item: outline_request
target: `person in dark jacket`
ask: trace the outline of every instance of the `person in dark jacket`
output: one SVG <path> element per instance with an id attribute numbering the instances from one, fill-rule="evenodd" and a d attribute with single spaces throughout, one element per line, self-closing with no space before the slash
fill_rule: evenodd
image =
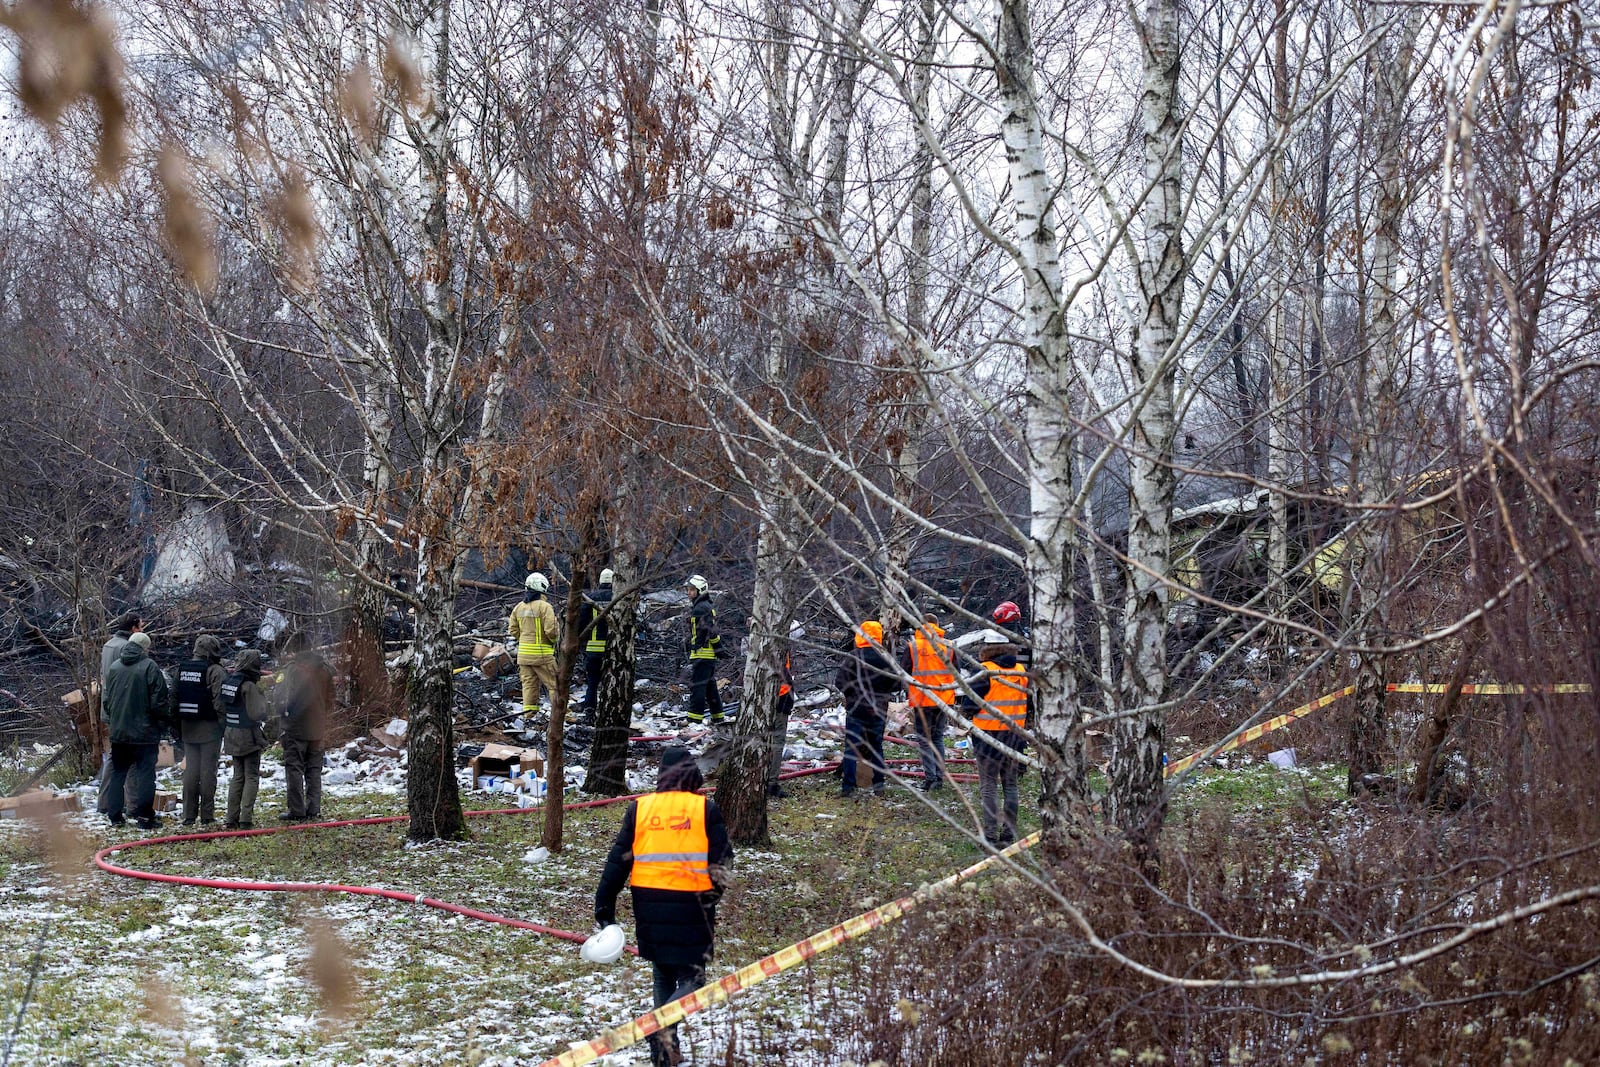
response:
<path id="1" fill-rule="evenodd" d="M 697 793 L 705 783 L 696 762 L 685 748 L 673 747 L 663 750 L 656 792 L 630 803 L 603 870 L 595 898 L 594 917 L 598 928 L 615 923 L 616 901 L 625 883 L 631 886 L 639 956 L 652 963 L 656 1009 L 704 985 L 706 967 L 712 957 L 717 903 L 727 885 L 727 868 L 734 856 L 721 815 L 714 801 Z M 650 1037 L 651 1060 L 657 1066 L 681 1063 L 675 1027 Z"/>
<path id="2" fill-rule="evenodd" d="M 191 827 L 198 820 L 205 826 L 214 822 L 218 767 L 223 735 L 221 690 L 228 672 L 220 665 L 224 648 L 216 636 L 202 634 L 195 640 L 192 658 L 177 664 L 173 699 L 184 755 L 184 769 L 182 783 L 182 823 Z"/>
<path id="3" fill-rule="evenodd" d="M 237 657 L 234 671 L 227 676 L 222 687 L 224 726 L 223 751 L 233 758 L 226 813 L 225 828 L 230 829 L 250 829 L 253 825 L 253 809 L 259 786 L 261 756 L 269 744 L 264 729 L 270 713 L 266 697 L 259 685 L 262 663 L 261 652 L 248 648 Z"/>
<path id="4" fill-rule="evenodd" d="M 169 721 L 170 691 L 165 674 L 147 655 L 150 638 L 142 632 L 132 632 L 106 677 L 102 708 L 108 720 L 112 759 L 99 794 L 97 809 L 116 826 L 126 822 L 124 811 L 127 806 L 140 829 L 152 829 L 160 824 L 153 808 L 155 792 L 155 770 L 162 733 Z"/>
<path id="5" fill-rule="evenodd" d="M 856 792 L 857 759 L 864 758 L 873 771 L 873 794 L 880 795 L 887 789 L 883 745 L 888 703 L 899 688 L 899 674 L 884 652 L 882 625 L 869 619 L 855 627 L 854 644 L 837 671 L 834 684 L 843 697 L 846 713 L 846 742 L 841 767 L 842 781 L 840 795 L 848 797 Z"/>
<path id="6" fill-rule="evenodd" d="M 593 725 L 595 711 L 609 636 L 607 610 L 613 599 L 614 571 L 607 567 L 600 572 L 597 588 L 584 592 L 579 621 L 579 630 L 585 637 L 584 662 L 586 689 L 580 706 L 581 718 L 584 723 Z"/>
<path id="7" fill-rule="evenodd" d="M 1018 781 L 1022 765 L 1015 755 L 1027 747 L 1023 732 L 1029 721 L 1032 702 L 1027 669 L 1019 663 L 1016 647 L 1008 643 L 984 645 L 982 670 L 965 678 L 960 703 L 973 720 L 973 751 L 978 770 L 983 833 L 986 843 L 1001 849 L 1016 840 L 1019 803 Z M 966 695 L 969 691 L 983 700 L 981 706 Z"/>
<path id="8" fill-rule="evenodd" d="M 716 627 L 716 614 L 709 597 L 709 583 L 701 575 L 691 575 L 685 587 L 691 598 L 691 609 L 688 617 L 687 654 L 691 669 L 691 688 L 688 721 L 698 726 L 706 719 L 708 710 L 711 724 L 718 725 L 723 721 L 724 711 L 715 676 L 720 640 Z"/>
<path id="9" fill-rule="evenodd" d="M 274 694 L 280 720 L 286 783 L 286 810 L 278 815 L 281 820 L 295 822 L 315 820 L 321 816 L 322 774 L 328 720 L 333 704 L 333 676 L 328 664 L 315 652 L 307 649 L 304 634 L 294 633 L 285 640 L 283 650 L 294 654 Z"/>

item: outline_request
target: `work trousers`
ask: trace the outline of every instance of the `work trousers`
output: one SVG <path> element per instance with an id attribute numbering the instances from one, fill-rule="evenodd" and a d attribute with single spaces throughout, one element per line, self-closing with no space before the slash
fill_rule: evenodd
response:
<path id="1" fill-rule="evenodd" d="M 925 779 L 925 788 L 932 788 L 942 782 L 945 773 L 944 760 L 944 738 L 947 720 L 943 703 L 925 706 L 912 706 L 913 730 Z"/>
<path id="2" fill-rule="evenodd" d="M 286 813 L 293 818 L 319 818 L 321 813 L 322 778 L 324 746 L 322 741 L 284 737 L 282 741 L 286 783 Z"/>
<path id="3" fill-rule="evenodd" d="M 784 751 L 788 730 L 788 721 L 796 702 L 792 692 L 779 696 L 770 741 L 773 752 L 767 778 L 767 785 L 769 792 L 776 788 L 781 771 Z"/>
<path id="4" fill-rule="evenodd" d="M 539 708 L 539 692 L 542 685 L 554 705 L 556 683 L 555 660 L 553 656 L 542 656 L 529 663 L 519 663 L 519 673 L 521 682 L 524 713 L 531 713 Z"/>
<path id="5" fill-rule="evenodd" d="M 103 779 L 96 809 L 116 823 L 128 815 L 136 820 L 148 822 L 154 819 L 155 773 L 160 748 L 159 743 L 129 743 L 112 741 L 110 761 Z"/>
<path id="6" fill-rule="evenodd" d="M 185 824 L 193 823 L 197 818 L 205 823 L 214 822 L 219 760 L 223 741 L 220 736 L 213 741 L 202 743 L 183 743 L 184 765 L 182 780 L 182 819 Z"/>
<path id="7" fill-rule="evenodd" d="M 658 1009 L 666 1004 L 689 994 L 705 984 L 706 969 L 704 964 L 672 964 L 652 962 L 653 978 L 653 1006 Z M 652 1065 L 668 1065 L 676 1062 L 676 1056 L 668 1056 L 667 1049 L 677 1050 L 677 1028 L 675 1024 L 660 1033 L 649 1037 Z"/>
<path id="8" fill-rule="evenodd" d="M 253 824 L 253 810 L 259 787 L 262 753 L 258 751 L 247 755 L 233 757 L 226 812 L 226 823 L 231 826 Z"/>
<path id="9" fill-rule="evenodd" d="M 1001 731 L 973 730 L 973 749 L 979 774 L 983 832 L 986 842 L 1002 848 L 1016 839 L 1019 798 L 1018 780 L 1022 765 L 1014 756 L 1025 747 L 1026 741 L 1017 732 L 1009 729 Z"/>
<path id="10" fill-rule="evenodd" d="M 691 659 L 691 687 L 688 719 L 689 723 L 700 724 L 705 720 L 708 710 L 711 723 L 720 724 L 725 714 L 715 677 L 716 659 Z"/>
<path id="11" fill-rule="evenodd" d="M 580 704 L 580 710 L 584 722 L 593 724 L 594 716 L 605 656 L 604 652 L 586 651 L 584 655 L 584 665 L 586 685 L 585 694 Z"/>
<path id="12" fill-rule="evenodd" d="M 883 746 L 886 721 L 879 713 L 865 716 L 849 713 L 846 718 L 846 741 L 841 766 L 842 782 L 841 793 L 848 795 L 856 790 L 858 760 L 864 760 L 872 770 L 873 791 L 878 792 L 884 788 L 886 781 Z"/>

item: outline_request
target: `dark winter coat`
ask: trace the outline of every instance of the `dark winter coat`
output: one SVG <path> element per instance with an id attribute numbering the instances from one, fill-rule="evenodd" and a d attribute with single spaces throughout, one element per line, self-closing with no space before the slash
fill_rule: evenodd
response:
<path id="1" fill-rule="evenodd" d="M 228 679 L 228 684 L 234 684 L 237 677 L 239 697 L 243 702 L 246 716 L 250 724 L 249 728 L 229 726 L 224 729 L 223 752 L 230 756 L 245 756 L 266 750 L 269 744 L 262 725 L 269 719 L 270 711 L 267 700 L 259 685 L 261 670 L 261 656 L 254 650 L 245 650 L 236 663 L 236 671 Z"/>
<path id="2" fill-rule="evenodd" d="M 580 611 L 579 624 L 579 631 L 583 636 L 586 645 L 591 639 L 604 642 L 609 640 L 609 625 L 606 611 L 613 599 L 613 586 L 603 585 L 585 593 Z"/>
<path id="3" fill-rule="evenodd" d="M 103 689 L 111 669 L 118 661 L 122 650 L 127 644 L 131 636 L 131 630 L 117 630 L 102 648 L 100 681 Z"/>
<path id="4" fill-rule="evenodd" d="M 181 739 L 185 744 L 210 744 L 221 740 L 223 735 L 221 689 L 228 672 L 221 666 L 222 646 L 216 637 L 202 634 L 197 640 L 194 647 L 194 658 L 204 660 L 207 664 L 203 681 L 210 693 L 216 713 L 215 718 L 205 719 L 183 716 L 178 716 Z"/>
<path id="5" fill-rule="evenodd" d="M 887 705 L 901 687 L 900 676 L 882 650 L 872 644 L 851 649 L 836 672 L 834 685 L 843 698 L 847 715 L 863 718 L 884 717 L 887 712 Z"/>
<path id="6" fill-rule="evenodd" d="M 170 722 L 170 691 L 166 676 L 138 643 L 126 642 L 107 676 L 102 702 L 103 713 L 110 727 L 109 736 L 113 743 L 159 744 L 164 727 Z"/>
<path id="7" fill-rule="evenodd" d="M 701 594 L 693 602 L 688 619 L 688 631 L 686 643 L 688 657 L 693 659 L 696 651 L 709 648 L 714 652 L 719 651 L 720 639 L 716 627 L 715 612 L 709 595 Z"/>
<path id="8" fill-rule="evenodd" d="M 327 663 L 316 653 L 308 651 L 297 655 L 290 663 L 282 680 L 274 688 L 273 698 L 283 723 L 282 738 L 320 743 L 326 737 L 328 718 L 333 705 L 333 675 Z"/>
<path id="9" fill-rule="evenodd" d="M 714 888 L 704 893 L 631 886 L 636 938 L 641 957 L 654 963 L 688 966 L 702 964 L 712 957 L 717 903 L 723 893 L 725 870 L 734 855 L 721 814 L 713 800 L 705 798 L 709 866 Z M 605 864 L 595 901 L 595 922 L 603 927 L 614 922 L 616 901 L 632 872 L 637 803 L 631 801 Z M 688 784 L 700 776 L 691 763 L 687 769 L 693 772 L 691 778 L 663 775 L 657 792 L 696 787 Z"/>

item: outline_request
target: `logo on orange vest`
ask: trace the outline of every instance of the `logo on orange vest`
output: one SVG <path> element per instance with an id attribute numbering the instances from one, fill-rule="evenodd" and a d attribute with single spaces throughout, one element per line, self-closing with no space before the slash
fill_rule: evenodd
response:
<path id="1" fill-rule="evenodd" d="M 668 828 L 676 831 L 680 831 L 692 829 L 692 817 L 686 814 L 682 818 L 669 823 Z"/>

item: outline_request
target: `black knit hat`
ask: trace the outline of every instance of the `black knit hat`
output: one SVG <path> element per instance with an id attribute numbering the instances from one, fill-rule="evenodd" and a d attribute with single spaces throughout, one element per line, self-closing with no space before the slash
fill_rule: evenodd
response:
<path id="1" fill-rule="evenodd" d="M 686 763 L 693 762 L 693 757 L 689 750 L 682 746 L 671 746 L 662 750 L 659 769 L 663 772 L 674 766 Z"/>

